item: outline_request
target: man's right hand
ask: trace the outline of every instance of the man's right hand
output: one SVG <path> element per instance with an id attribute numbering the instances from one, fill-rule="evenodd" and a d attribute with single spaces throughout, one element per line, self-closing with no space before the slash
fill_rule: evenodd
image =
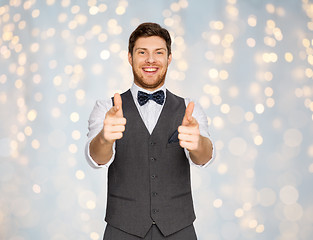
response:
<path id="1" fill-rule="evenodd" d="M 125 130 L 126 120 L 123 116 L 122 104 L 122 100 L 120 94 L 116 93 L 114 96 L 114 106 L 107 112 L 103 123 L 103 127 L 101 136 L 103 141 L 109 143 L 113 144 L 115 140 L 120 139 L 123 137 L 123 133 Z"/>
<path id="2" fill-rule="evenodd" d="M 125 130 L 126 120 L 123 116 L 122 105 L 122 100 L 120 94 L 116 93 L 114 96 L 114 105 L 106 114 L 103 124 L 103 128 L 95 138 L 91 141 L 90 146 L 90 154 L 94 161 L 100 165 L 106 164 L 111 159 L 113 152 L 112 148 L 113 144 L 117 139 L 121 139 Z"/>

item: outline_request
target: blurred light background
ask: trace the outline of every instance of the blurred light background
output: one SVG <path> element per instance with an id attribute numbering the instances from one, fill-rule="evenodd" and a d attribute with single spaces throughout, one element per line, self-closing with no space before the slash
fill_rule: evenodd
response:
<path id="1" fill-rule="evenodd" d="M 132 72 L 127 60 L 128 37 L 138 24 L 145 21 L 158 22 L 169 30 L 173 39 L 173 61 L 168 72 L 167 87 L 175 93 L 199 101 L 207 113 L 211 134 L 215 141 L 217 152 L 216 162 L 204 170 L 192 167 L 193 192 L 197 216 L 195 224 L 200 240 L 243 240 L 247 239 L 270 240 L 310 240 L 313 235 L 313 184 L 313 40 L 313 0 L 213 0 L 209 1 L 167 0 L 162 1 L 124 0 L 115 1 L 103 0 L 0 0 L 0 158 L 0 239 L 9 240 L 49 239 L 54 240 L 95 240 L 102 239 L 106 201 L 106 169 L 96 170 L 89 167 L 84 158 L 84 149 L 89 115 L 97 99 L 111 97 L 114 92 L 127 90 L 132 84 Z"/>

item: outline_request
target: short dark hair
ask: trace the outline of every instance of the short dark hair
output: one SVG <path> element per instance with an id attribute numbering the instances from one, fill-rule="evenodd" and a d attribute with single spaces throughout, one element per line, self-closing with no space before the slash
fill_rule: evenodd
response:
<path id="1" fill-rule="evenodd" d="M 133 50 L 136 40 L 141 37 L 147 37 L 156 36 L 160 37 L 165 40 L 169 56 L 171 53 L 171 38 L 169 33 L 166 29 L 161 27 L 159 24 L 150 22 L 146 22 L 141 24 L 134 30 L 130 36 L 128 49 L 129 53 L 133 54 Z"/>

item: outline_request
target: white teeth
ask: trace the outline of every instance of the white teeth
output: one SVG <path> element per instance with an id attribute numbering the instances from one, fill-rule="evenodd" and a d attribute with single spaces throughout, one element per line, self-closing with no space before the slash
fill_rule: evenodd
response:
<path id="1" fill-rule="evenodd" d="M 156 68 L 145 68 L 144 71 L 151 72 L 153 72 L 157 70 Z"/>

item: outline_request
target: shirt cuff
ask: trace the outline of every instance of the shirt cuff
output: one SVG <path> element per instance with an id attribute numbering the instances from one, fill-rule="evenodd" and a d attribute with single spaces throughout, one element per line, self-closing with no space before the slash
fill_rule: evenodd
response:
<path id="1" fill-rule="evenodd" d="M 85 148 L 85 155 L 87 162 L 91 167 L 96 169 L 100 169 L 104 167 L 109 167 L 113 161 L 115 156 L 115 142 L 113 143 L 112 150 L 113 153 L 111 158 L 106 164 L 100 165 L 94 161 L 92 157 L 90 155 L 90 142 L 91 142 L 93 138 L 90 138 L 87 142 Z"/>
<path id="2" fill-rule="evenodd" d="M 192 161 L 190 155 L 189 151 L 185 148 L 184 148 L 186 156 L 190 163 L 190 165 L 195 166 L 200 168 L 204 168 L 211 164 L 214 160 L 216 155 L 215 151 L 215 147 L 214 143 L 211 138 L 210 136 L 205 136 L 211 141 L 212 145 L 212 156 L 211 158 L 206 164 L 200 165 L 197 164 Z"/>

